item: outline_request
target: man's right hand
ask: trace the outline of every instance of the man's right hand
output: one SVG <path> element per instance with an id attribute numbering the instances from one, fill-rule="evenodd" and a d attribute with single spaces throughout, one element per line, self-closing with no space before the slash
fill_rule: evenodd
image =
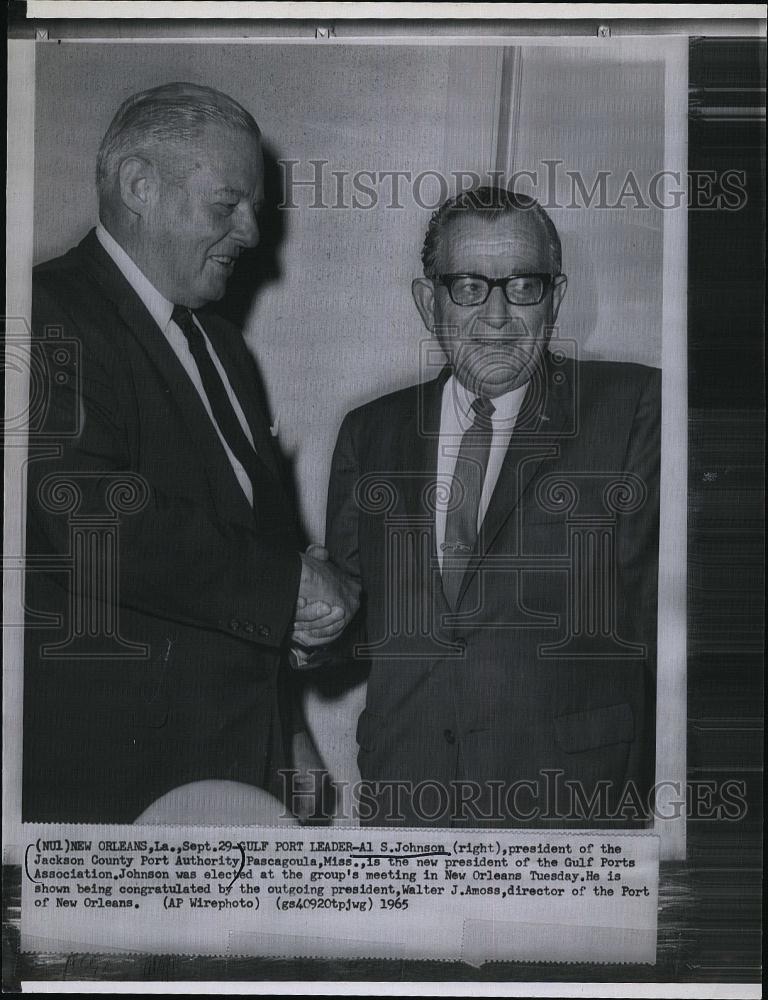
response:
<path id="1" fill-rule="evenodd" d="M 360 587 L 357 582 L 343 573 L 328 560 L 327 552 L 320 546 L 310 546 L 305 554 L 301 554 L 302 570 L 292 641 L 306 647 L 322 646 L 330 642 L 340 634 L 353 618 L 359 606 Z"/>

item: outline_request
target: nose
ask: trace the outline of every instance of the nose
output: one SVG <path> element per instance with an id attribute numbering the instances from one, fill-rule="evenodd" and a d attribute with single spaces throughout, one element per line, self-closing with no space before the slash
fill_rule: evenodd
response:
<path id="1" fill-rule="evenodd" d="M 232 235 L 243 247 L 252 248 L 258 246 L 260 235 L 256 212 L 251 204 L 244 204 L 238 210 L 237 223 Z"/>
<path id="2" fill-rule="evenodd" d="M 500 330 L 506 327 L 514 315 L 514 308 L 507 300 L 501 287 L 496 286 L 491 291 L 489 297 L 481 308 L 479 319 L 484 325 L 496 330 Z"/>

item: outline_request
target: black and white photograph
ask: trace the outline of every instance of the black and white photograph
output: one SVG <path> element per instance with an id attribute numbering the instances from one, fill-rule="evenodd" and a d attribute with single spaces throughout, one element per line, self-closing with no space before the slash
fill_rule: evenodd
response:
<path id="1" fill-rule="evenodd" d="M 712 5 L 711 22 L 687 4 L 651 20 L 595 4 L 563 21 L 496 13 L 483 5 L 303 4 L 305 16 L 234 11 L 242 5 L 162 5 L 163 15 L 53 11 L 35 3 L 9 5 L 4 585 L 4 990 L 30 992 L 59 983 L 97 993 L 108 981 L 259 992 L 411 991 L 423 995 L 567 995 L 575 983 L 585 996 L 760 995 L 764 222 L 765 20 L 757 5 Z"/>

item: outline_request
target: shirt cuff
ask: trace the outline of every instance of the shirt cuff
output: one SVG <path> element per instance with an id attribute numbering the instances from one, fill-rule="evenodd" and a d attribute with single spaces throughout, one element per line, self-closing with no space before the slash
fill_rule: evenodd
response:
<path id="1" fill-rule="evenodd" d="M 312 654 L 304 649 L 297 646 L 292 646 L 289 650 L 288 657 L 289 663 L 292 669 L 297 670 L 309 669 L 312 665 L 311 660 Z"/>

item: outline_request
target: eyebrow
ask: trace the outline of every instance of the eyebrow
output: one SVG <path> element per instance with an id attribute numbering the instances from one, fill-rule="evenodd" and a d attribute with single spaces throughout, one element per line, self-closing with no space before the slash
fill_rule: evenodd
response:
<path id="1" fill-rule="evenodd" d="M 217 198 L 222 196 L 235 198 L 239 200 L 246 197 L 246 193 L 240 189 L 225 186 L 213 190 L 212 197 Z M 261 208 L 265 202 L 263 197 L 253 198 L 253 205 L 257 208 Z"/>

